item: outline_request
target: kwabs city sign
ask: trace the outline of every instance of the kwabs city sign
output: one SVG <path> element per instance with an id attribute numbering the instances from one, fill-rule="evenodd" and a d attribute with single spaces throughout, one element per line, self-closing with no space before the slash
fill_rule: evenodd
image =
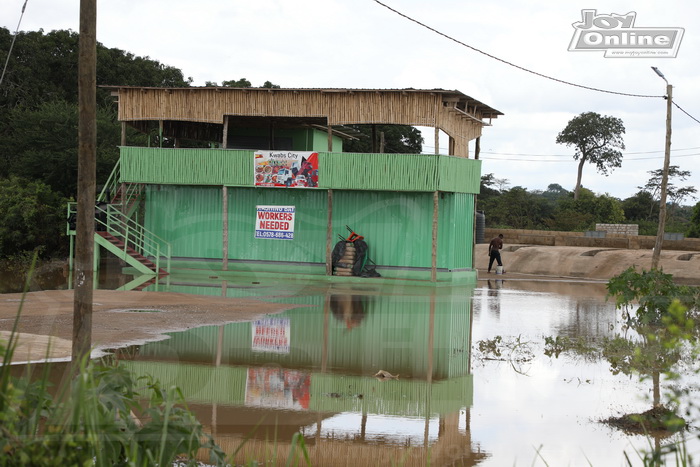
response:
<path id="1" fill-rule="evenodd" d="M 597 14 L 597 10 L 581 10 L 582 21 L 571 24 L 575 30 L 568 51 L 604 51 L 604 58 L 675 58 L 684 32 L 684 28 L 668 27 L 635 27 L 636 12 L 630 12 L 624 15 L 614 14 Z"/>

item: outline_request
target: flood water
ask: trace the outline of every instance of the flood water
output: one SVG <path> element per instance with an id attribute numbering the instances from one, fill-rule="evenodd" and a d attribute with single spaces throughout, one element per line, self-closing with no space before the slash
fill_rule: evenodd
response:
<path id="1" fill-rule="evenodd" d="M 544 355 L 545 336 L 583 337 L 593 342 L 622 332 L 618 311 L 605 298 L 605 284 L 577 282 L 545 282 L 490 279 L 472 287 L 434 288 L 324 286 L 320 288 L 280 284 L 224 289 L 218 284 L 204 286 L 171 284 L 170 290 L 202 294 L 252 297 L 303 306 L 250 323 L 238 323 L 174 333 L 170 339 L 133 348 L 120 363 L 141 374 L 148 374 L 181 387 L 197 416 L 229 453 L 244 444 L 236 461 L 269 459 L 271 447 L 278 449 L 277 458 L 284 460 L 294 433 L 302 433 L 313 465 L 479 465 L 483 466 L 546 465 L 627 465 L 626 456 L 636 465 L 642 465 L 638 452 L 649 449 L 650 438 L 626 434 L 600 422 L 610 417 L 651 409 L 651 382 L 611 373 L 609 362 L 562 355 L 557 358 Z M 499 356 L 482 344 L 499 338 Z M 381 369 L 399 378 L 382 379 L 375 376 Z M 691 453 L 699 454 L 697 442 L 690 442 Z M 678 441 L 678 436 L 658 442 Z"/>
<path id="2" fill-rule="evenodd" d="M 116 351 L 118 362 L 138 375 L 151 374 L 165 385 L 177 384 L 200 421 L 228 454 L 240 449 L 235 462 L 285 462 L 295 433 L 301 433 L 313 466 L 401 465 L 518 466 L 615 466 L 642 465 L 639 453 L 654 444 L 679 441 L 679 435 L 661 440 L 620 432 L 600 420 L 651 409 L 651 383 L 635 376 L 613 375 L 608 362 L 562 354 L 557 358 L 545 355 L 545 336 L 583 337 L 592 343 L 623 332 L 619 312 L 606 300 L 604 283 L 548 281 L 503 280 L 495 276 L 470 287 L 375 286 L 370 279 L 366 285 L 317 285 L 264 281 L 246 286 L 217 282 L 202 284 L 173 282 L 157 290 L 214 296 L 243 297 L 296 305 L 293 309 L 249 322 L 204 327 L 171 334 L 169 339 Z M 690 454 L 700 458 L 697 426 L 684 434 Z M 397 378 L 376 377 L 382 370 Z"/>

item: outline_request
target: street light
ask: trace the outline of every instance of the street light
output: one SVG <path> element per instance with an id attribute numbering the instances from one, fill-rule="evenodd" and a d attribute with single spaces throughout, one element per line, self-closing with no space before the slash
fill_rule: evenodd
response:
<path id="1" fill-rule="evenodd" d="M 652 66 L 653 71 L 666 82 L 666 95 L 667 105 L 666 128 L 665 150 L 663 170 L 660 191 L 660 199 L 659 222 L 656 241 L 653 251 L 651 269 L 658 269 L 664 235 L 666 215 L 666 206 L 668 177 L 670 161 L 671 136 L 672 94 L 672 87 L 659 69 Z"/>

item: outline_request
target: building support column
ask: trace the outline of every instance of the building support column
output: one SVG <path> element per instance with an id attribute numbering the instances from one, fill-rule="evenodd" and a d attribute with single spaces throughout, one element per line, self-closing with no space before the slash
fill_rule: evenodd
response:
<path id="1" fill-rule="evenodd" d="M 435 191 L 433 195 L 433 214 L 432 237 L 432 254 L 431 277 L 431 282 L 437 282 L 437 253 L 438 231 L 439 200 L 439 191 Z"/>
<path id="2" fill-rule="evenodd" d="M 222 141 L 222 147 L 223 149 L 227 149 L 228 132 L 229 122 L 229 117 L 230 116 L 226 115 L 224 117 Z"/>
<path id="3" fill-rule="evenodd" d="M 328 152 L 333 152 L 333 135 L 332 128 L 330 124 L 328 124 L 327 129 L 328 140 L 327 147 Z"/>
<path id="4" fill-rule="evenodd" d="M 121 138 L 120 145 L 122 146 L 126 146 L 126 122 L 121 122 Z"/>
<path id="5" fill-rule="evenodd" d="M 332 275 L 332 234 L 333 230 L 332 223 L 333 194 L 333 189 L 328 189 L 327 194 L 327 221 L 326 244 L 326 275 Z"/>
<path id="6" fill-rule="evenodd" d="M 439 154 L 439 131 L 440 131 L 438 127 L 435 127 L 434 138 L 435 151 L 434 152 L 435 154 Z"/>
<path id="7" fill-rule="evenodd" d="M 227 272 L 228 268 L 229 244 L 229 234 L 228 211 L 228 193 L 227 186 L 222 186 L 222 228 L 223 236 L 222 241 L 223 245 L 222 250 L 222 270 Z"/>

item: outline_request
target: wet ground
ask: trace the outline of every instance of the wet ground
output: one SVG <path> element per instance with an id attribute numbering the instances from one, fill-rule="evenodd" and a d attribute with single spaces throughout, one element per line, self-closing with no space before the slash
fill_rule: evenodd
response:
<path id="1" fill-rule="evenodd" d="M 200 420 L 229 453 L 242 446 L 236 461 L 285 460 L 295 432 L 302 434 L 313 465 L 476 465 L 485 466 L 580 465 L 609 466 L 642 465 L 638 453 L 656 443 L 676 442 L 681 435 L 657 440 L 643 436 L 627 434 L 600 422 L 606 418 L 650 409 L 651 382 L 611 373 L 609 362 L 563 354 L 558 357 L 544 355 L 546 336 L 584 337 L 590 343 L 623 332 L 618 312 L 605 299 L 605 284 L 572 280 L 523 280 L 522 276 L 494 276 L 471 287 L 440 288 L 320 285 L 260 281 L 256 284 L 172 283 L 158 293 L 196 294 L 200 303 L 258 301 L 276 312 L 263 312 L 242 322 L 220 322 L 170 334 L 170 338 L 116 350 L 119 363 L 139 374 L 152 374 L 166 384 L 178 384 Z M 687 447 L 696 458 L 700 456 L 695 413 Z M 681 385 L 697 387 L 698 376 L 684 379 Z M 397 378 L 374 377 L 381 370 Z"/>

